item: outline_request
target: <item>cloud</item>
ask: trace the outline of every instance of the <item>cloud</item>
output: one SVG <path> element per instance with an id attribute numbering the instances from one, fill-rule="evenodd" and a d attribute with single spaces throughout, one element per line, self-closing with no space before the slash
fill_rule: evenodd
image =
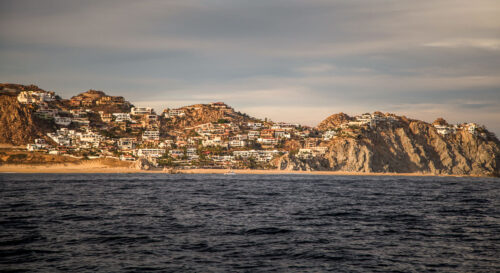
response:
<path id="1" fill-rule="evenodd" d="M 492 50 L 500 50 L 500 39 L 463 39 L 461 40 L 449 40 L 433 42 L 424 44 L 424 46 L 430 47 L 451 48 L 474 48 Z"/>
<path id="2" fill-rule="evenodd" d="M 151 104 L 156 107 L 177 107 L 182 105 L 220 100 L 258 116 L 315 124 L 331 113 L 341 111 L 355 113 L 376 110 L 408 112 L 418 118 L 442 115 L 461 116 L 464 112 L 472 120 L 477 119 L 492 125 L 500 123 L 494 108 L 500 104 L 500 32 L 500 5 L 497 0 L 438 0 L 434 1 L 380 0 L 369 1 L 285 0 L 254 1 L 208 0 L 165 1 L 157 0 L 98 0 L 80 1 L 48 0 L 0 1 L 0 81 L 34 83 L 68 97 L 90 88 L 101 89 L 112 94 L 123 94 L 138 105 Z"/>

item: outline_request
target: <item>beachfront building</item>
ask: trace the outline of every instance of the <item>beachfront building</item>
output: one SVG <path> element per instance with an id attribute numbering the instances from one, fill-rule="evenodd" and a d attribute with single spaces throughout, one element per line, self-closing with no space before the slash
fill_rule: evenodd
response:
<path id="1" fill-rule="evenodd" d="M 233 156 L 237 159 L 246 159 L 253 158 L 258 161 L 261 162 L 268 162 L 272 160 L 275 156 L 279 155 L 280 152 L 277 150 L 251 150 L 247 151 L 233 151 Z"/>
<path id="2" fill-rule="evenodd" d="M 45 140 L 43 139 L 35 139 L 34 143 L 32 144 L 27 144 L 27 150 L 30 151 L 36 151 L 43 150 L 48 148 L 48 146 Z"/>
<path id="3" fill-rule="evenodd" d="M 120 138 L 117 144 L 119 149 L 122 150 L 132 150 L 135 148 L 136 140 L 133 138 Z"/>
<path id="4" fill-rule="evenodd" d="M 77 137 L 75 135 L 75 131 L 73 130 L 68 130 L 67 128 L 63 128 L 59 130 L 58 130 L 54 133 L 48 133 L 47 136 L 49 137 L 60 146 L 72 146 L 73 138 Z"/>
<path id="5" fill-rule="evenodd" d="M 136 155 L 139 157 L 150 157 L 155 158 L 163 156 L 166 152 L 166 150 L 164 149 L 150 148 L 144 149 L 139 149 L 136 151 Z"/>

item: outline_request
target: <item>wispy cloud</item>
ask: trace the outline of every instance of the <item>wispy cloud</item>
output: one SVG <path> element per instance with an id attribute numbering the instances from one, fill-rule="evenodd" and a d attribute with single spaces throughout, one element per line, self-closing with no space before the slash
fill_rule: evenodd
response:
<path id="1" fill-rule="evenodd" d="M 456 40 L 447 40 L 428 43 L 424 44 L 424 46 L 432 47 L 453 48 L 473 48 L 493 50 L 500 50 L 500 39 L 458 39 Z"/>

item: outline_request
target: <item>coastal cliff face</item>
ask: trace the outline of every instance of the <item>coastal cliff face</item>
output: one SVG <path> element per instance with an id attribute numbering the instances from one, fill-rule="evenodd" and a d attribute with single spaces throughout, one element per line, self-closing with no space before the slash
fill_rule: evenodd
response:
<path id="1" fill-rule="evenodd" d="M 32 142 L 35 138 L 45 138 L 45 133 L 52 131 L 53 124 L 47 122 L 39 119 L 34 114 L 34 108 L 29 106 L 21 105 L 17 100 L 16 94 L 0 93 L 0 143 L 7 143 L 16 145 L 20 145 Z"/>
<path id="2" fill-rule="evenodd" d="M 275 162 L 277 168 L 284 170 L 329 170 L 334 171 L 415 173 L 493 176 L 500 176 L 500 145 L 497 139 L 487 131 L 483 131 L 478 134 L 472 134 L 463 130 L 445 136 L 438 134 L 435 128 L 428 123 L 400 118 L 399 125 L 391 128 L 378 128 L 360 131 L 347 137 L 337 137 L 326 144 L 327 150 L 325 154 L 313 156 L 308 158 L 300 158 L 293 154 L 285 155 Z"/>

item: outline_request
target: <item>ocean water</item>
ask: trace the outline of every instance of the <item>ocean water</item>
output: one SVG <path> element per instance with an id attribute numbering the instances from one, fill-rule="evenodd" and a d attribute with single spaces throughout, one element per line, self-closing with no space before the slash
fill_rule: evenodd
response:
<path id="1" fill-rule="evenodd" d="M 339 176 L 287 175 L 234 175 L 100 174 L 0 174 L 0 270 L 16 272 L 334 272 L 500 272 L 500 180 L 491 178 Z"/>

